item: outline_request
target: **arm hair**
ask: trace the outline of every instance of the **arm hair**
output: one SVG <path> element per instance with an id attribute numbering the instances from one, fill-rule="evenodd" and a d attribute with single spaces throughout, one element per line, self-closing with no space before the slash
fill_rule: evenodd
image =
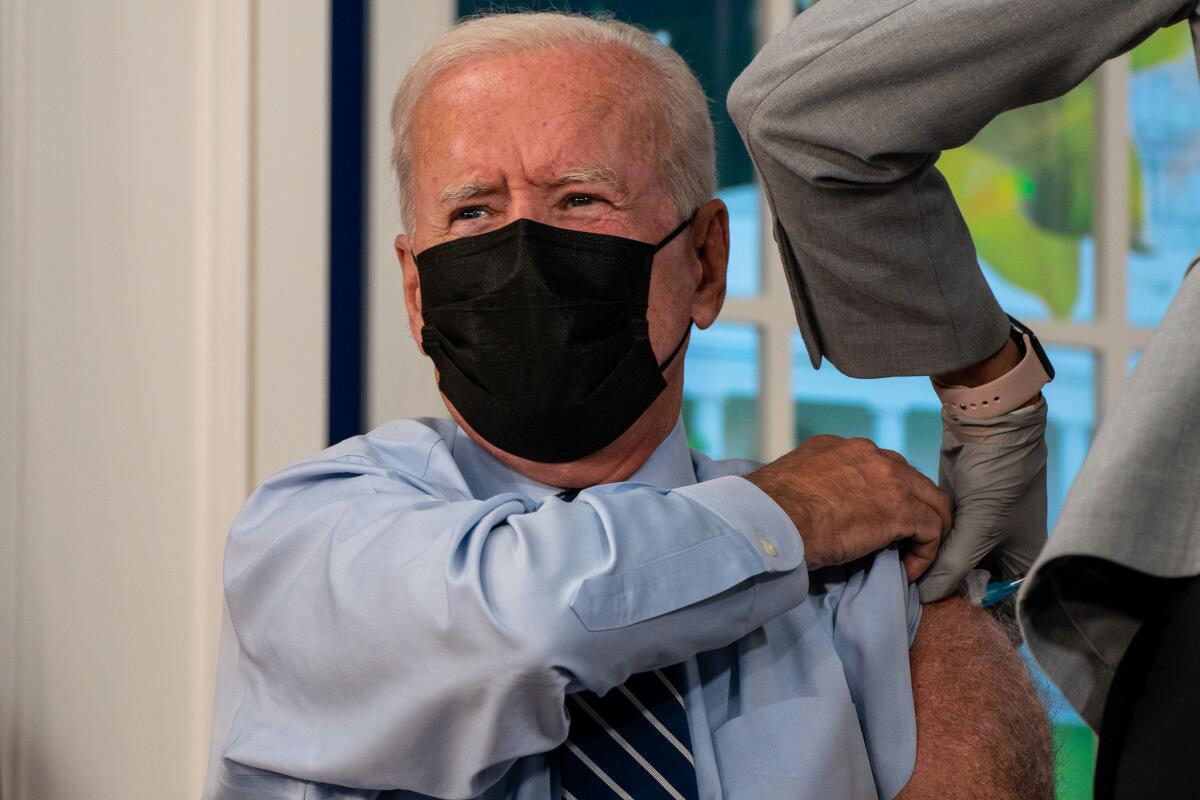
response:
<path id="1" fill-rule="evenodd" d="M 922 619 L 910 655 L 917 734 L 916 759 L 912 776 L 896 800 L 1054 800 L 1053 750 L 1048 720 L 1022 660 L 998 624 L 986 613 L 956 596 L 924 607 Z"/>

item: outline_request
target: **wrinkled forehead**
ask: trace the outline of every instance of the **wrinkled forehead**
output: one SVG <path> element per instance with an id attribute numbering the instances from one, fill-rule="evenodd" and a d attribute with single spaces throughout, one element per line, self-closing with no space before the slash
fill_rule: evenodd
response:
<path id="1" fill-rule="evenodd" d="M 500 170 L 510 178 L 515 171 L 531 181 L 550 180 L 580 166 L 600 166 L 615 171 L 620 179 L 631 182 L 657 180 L 658 176 L 644 173 L 658 164 L 662 112 L 647 79 L 647 68 L 629 54 L 592 46 L 570 46 L 524 53 L 474 59 L 441 73 L 415 106 L 412 132 L 413 162 L 420 195 L 438 182 L 469 177 L 482 170 Z"/>

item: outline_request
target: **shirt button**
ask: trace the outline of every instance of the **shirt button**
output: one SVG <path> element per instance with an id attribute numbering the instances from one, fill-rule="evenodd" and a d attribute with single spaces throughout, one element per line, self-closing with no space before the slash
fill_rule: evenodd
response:
<path id="1" fill-rule="evenodd" d="M 774 558 L 778 556 L 778 552 L 776 547 L 773 542 L 767 539 L 763 539 L 761 543 L 764 550 L 769 557 Z"/>

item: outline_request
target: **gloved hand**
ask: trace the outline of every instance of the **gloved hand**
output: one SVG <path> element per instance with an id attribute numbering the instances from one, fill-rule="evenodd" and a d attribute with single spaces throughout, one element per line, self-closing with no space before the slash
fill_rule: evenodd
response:
<path id="1" fill-rule="evenodd" d="M 1046 445 L 1045 440 L 1047 408 L 1045 401 L 990 419 L 975 419 L 943 411 L 943 436 L 939 469 L 939 487 L 951 497 L 954 506 L 952 531 L 942 545 L 934 563 L 918 584 L 921 602 L 931 602 L 955 592 L 965 575 L 986 557 L 995 579 L 1007 579 L 1025 574 L 1045 544 L 1047 533 Z"/>

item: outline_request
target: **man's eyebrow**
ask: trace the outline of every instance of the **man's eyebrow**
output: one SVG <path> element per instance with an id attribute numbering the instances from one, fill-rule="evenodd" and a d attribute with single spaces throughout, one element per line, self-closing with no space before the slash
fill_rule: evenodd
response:
<path id="1" fill-rule="evenodd" d="M 605 166 L 583 166 L 571 168 L 560 174 L 550 182 L 550 187 L 559 187 L 576 183 L 602 185 L 622 193 L 627 191 L 626 185 L 615 169 Z M 496 190 L 496 186 L 483 182 L 474 181 L 447 187 L 440 192 L 439 201 L 442 206 L 453 206 Z"/>
<path id="2" fill-rule="evenodd" d="M 583 166 L 570 169 L 556 177 L 550 185 L 554 187 L 558 187 L 574 183 L 595 184 L 601 184 L 620 192 L 626 191 L 626 185 L 615 169 L 605 166 Z"/>
<path id="3" fill-rule="evenodd" d="M 469 182 L 467 183 L 446 187 L 440 194 L 439 201 L 442 206 L 452 206 L 495 190 L 493 185 L 480 182 Z"/>

